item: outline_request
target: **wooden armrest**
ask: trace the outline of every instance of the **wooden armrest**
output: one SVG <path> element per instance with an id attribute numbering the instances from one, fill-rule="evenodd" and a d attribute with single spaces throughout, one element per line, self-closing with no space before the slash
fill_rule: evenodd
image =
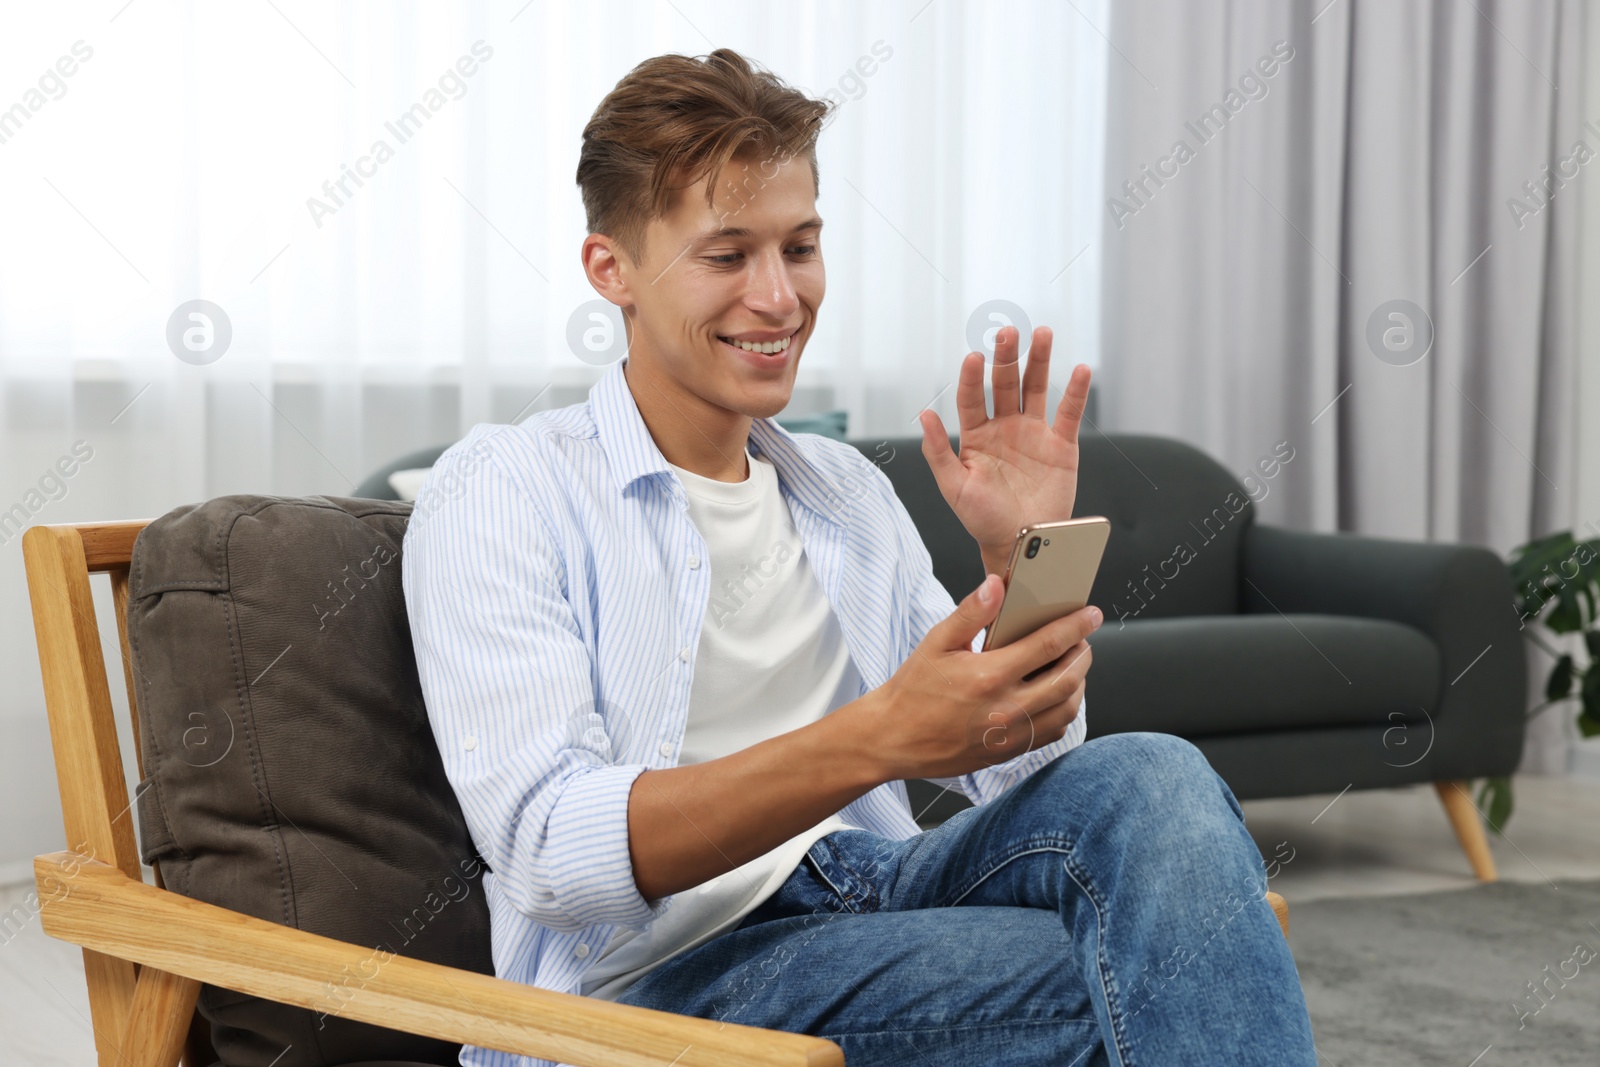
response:
<path id="1" fill-rule="evenodd" d="M 1289 910 L 1285 898 L 1274 892 L 1264 894 L 1278 921 L 1283 934 L 1287 937 Z"/>
<path id="2" fill-rule="evenodd" d="M 42 928 L 51 936 L 112 956 L 190 979 L 305 1008 L 420 1035 L 587 1067 L 742 1067 L 844 1067 L 843 1053 L 833 1043 L 817 1038 L 672 1014 L 552 991 L 401 956 L 377 957 L 372 949 L 316 935 L 200 902 L 134 880 L 117 868 L 67 851 L 38 856 L 35 861 Z"/>

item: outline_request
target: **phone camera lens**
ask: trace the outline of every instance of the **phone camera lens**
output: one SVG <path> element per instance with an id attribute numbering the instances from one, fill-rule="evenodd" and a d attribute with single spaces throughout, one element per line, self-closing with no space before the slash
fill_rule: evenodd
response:
<path id="1" fill-rule="evenodd" d="M 1030 539 L 1026 549 L 1026 557 L 1031 559 L 1037 555 L 1041 542 L 1041 537 L 1035 536 Z"/>

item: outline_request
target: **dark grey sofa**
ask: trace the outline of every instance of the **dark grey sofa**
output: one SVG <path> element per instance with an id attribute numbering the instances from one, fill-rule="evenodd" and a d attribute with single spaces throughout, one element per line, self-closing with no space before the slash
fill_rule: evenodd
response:
<path id="1" fill-rule="evenodd" d="M 1194 741 L 1242 800 L 1509 775 L 1522 755 L 1526 670 L 1508 572 L 1488 549 L 1297 532 L 1255 522 L 1255 508 L 1240 480 L 1198 450 L 1171 439 L 1130 435 L 1083 435 L 1077 515 L 1105 514 L 1114 526 L 1092 597 L 1108 619 L 1091 641 L 1095 657 L 1088 688 L 1089 737 L 1136 729 L 1174 733 Z M 915 438 L 857 446 L 891 458 L 884 467 L 930 548 L 936 575 L 954 597 L 964 596 L 984 575 L 975 545 L 944 502 Z M 945 813 L 962 802 L 948 795 L 939 802 Z"/>
<path id="2" fill-rule="evenodd" d="M 1512 773 L 1522 754 L 1526 671 L 1508 573 L 1498 557 L 1482 548 L 1296 532 L 1255 522 L 1255 506 L 1241 481 L 1200 451 L 1175 440 L 1153 436 L 1085 434 L 1076 515 L 1107 515 L 1114 526 L 1092 597 L 1108 620 L 1092 640 L 1095 658 L 1089 685 L 1089 736 L 1150 729 L 1193 740 L 1242 800 L 1434 782 L 1449 806 L 1457 782 Z M 924 538 L 938 579 L 958 601 L 980 583 L 984 573 L 976 546 L 943 499 L 921 452 L 920 437 L 850 441 L 885 470 Z M 392 470 L 432 465 L 442 446 L 406 456 L 365 481 L 353 495 L 394 499 L 386 478 Z M 914 806 L 930 824 L 966 805 L 962 798 L 913 782 Z"/>

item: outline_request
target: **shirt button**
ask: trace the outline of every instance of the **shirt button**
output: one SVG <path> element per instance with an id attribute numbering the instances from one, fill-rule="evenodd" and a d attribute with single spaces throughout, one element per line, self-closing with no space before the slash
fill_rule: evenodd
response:
<path id="1" fill-rule="evenodd" d="M 662 757 L 667 758 L 672 758 L 674 749 L 671 742 L 663 741 L 659 747 L 659 751 Z"/>
<path id="2" fill-rule="evenodd" d="M 687 561 L 687 564 L 690 569 L 698 569 L 701 562 L 699 556 L 690 556 Z"/>
<path id="3" fill-rule="evenodd" d="M 580 959 L 586 958 L 590 953 L 590 946 L 583 943 L 576 945 L 573 951 L 575 956 Z"/>
<path id="4" fill-rule="evenodd" d="M 679 656 L 680 660 L 687 663 L 691 657 L 691 653 L 689 647 L 686 646 L 680 650 Z"/>
<path id="5" fill-rule="evenodd" d="M 478 743 L 476 736 L 468 735 L 463 739 L 463 746 L 466 751 L 474 751 Z"/>

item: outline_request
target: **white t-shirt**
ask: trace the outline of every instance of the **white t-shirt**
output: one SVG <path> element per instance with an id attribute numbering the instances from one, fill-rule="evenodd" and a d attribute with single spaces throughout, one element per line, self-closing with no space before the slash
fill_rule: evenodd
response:
<path id="1" fill-rule="evenodd" d="M 679 762 L 687 765 L 717 758 L 812 723 L 861 695 L 862 683 L 831 607 L 804 554 L 774 467 L 766 458 L 747 455 L 750 475 L 739 484 L 717 481 L 674 466 L 686 490 L 689 514 L 706 542 L 712 585 L 694 667 L 686 729 Z M 582 994 L 613 1000 L 652 968 L 729 930 L 780 887 L 816 840 L 847 825 L 836 815 L 735 870 L 676 895 L 663 915 L 642 931 L 618 930 L 583 979 Z"/>

